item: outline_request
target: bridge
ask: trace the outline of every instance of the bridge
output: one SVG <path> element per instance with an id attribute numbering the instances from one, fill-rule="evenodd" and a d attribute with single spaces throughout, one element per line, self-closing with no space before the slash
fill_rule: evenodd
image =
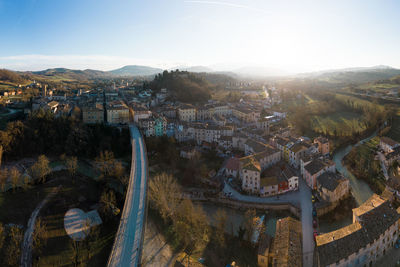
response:
<path id="1" fill-rule="evenodd" d="M 146 147 L 141 134 L 136 126 L 132 125 L 129 125 L 132 149 L 132 156 L 130 177 L 123 210 L 118 230 L 108 262 L 108 267 L 140 266 L 141 262 L 141 255 L 144 233 L 144 227 L 146 216 L 146 198 L 148 171 Z"/>

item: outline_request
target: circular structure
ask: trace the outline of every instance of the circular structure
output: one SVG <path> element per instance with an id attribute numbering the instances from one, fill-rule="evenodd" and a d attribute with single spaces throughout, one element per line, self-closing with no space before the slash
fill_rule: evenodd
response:
<path id="1" fill-rule="evenodd" d="M 88 223 L 88 219 L 89 219 L 86 213 L 80 209 L 76 208 L 74 208 L 67 211 L 64 218 L 64 226 L 65 230 L 70 237 L 76 241 L 80 241 L 84 239 L 85 239 L 86 236 L 88 231 L 86 231 L 90 228 L 90 224 Z"/>

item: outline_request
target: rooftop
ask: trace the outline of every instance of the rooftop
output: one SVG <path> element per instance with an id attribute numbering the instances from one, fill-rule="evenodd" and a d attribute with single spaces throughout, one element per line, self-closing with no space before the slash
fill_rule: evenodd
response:
<path id="1" fill-rule="evenodd" d="M 346 179 L 345 177 L 337 173 L 331 172 L 325 172 L 317 178 L 317 180 L 318 184 L 332 192 L 336 189 L 339 184 Z"/>
<path id="2" fill-rule="evenodd" d="M 369 244 L 374 243 L 385 231 L 399 220 L 400 214 L 392 207 L 390 202 L 375 194 L 374 195 L 359 207 L 360 208 L 353 209 L 353 223 L 347 226 L 332 232 L 320 235 L 316 237 L 317 249 L 320 266 L 327 266 L 343 259 L 365 247 Z"/>
<path id="3" fill-rule="evenodd" d="M 302 267 L 302 233 L 301 222 L 297 220 L 290 217 L 286 217 L 286 218 L 278 220 L 276 224 L 276 231 L 273 245 L 274 255 L 273 262 L 273 266 L 285 267 L 288 266 L 295 266 Z"/>

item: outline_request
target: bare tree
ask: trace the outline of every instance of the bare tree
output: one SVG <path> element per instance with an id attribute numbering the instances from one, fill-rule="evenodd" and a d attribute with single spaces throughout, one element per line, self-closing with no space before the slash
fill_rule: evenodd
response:
<path id="1" fill-rule="evenodd" d="M 225 245 L 225 230 L 227 222 L 227 215 L 225 211 L 223 210 L 218 209 L 214 216 L 215 222 L 214 234 L 212 237 L 216 244 L 221 248 L 223 248 Z"/>
<path id="2" fill-rule="evenodd" d="M 105 152 L 100 152 L 100 154 L 96 159 L 95 158 L 97 167 L 101 174 L 101 178 L 105 178 L 110 176 L 112 173 L 112 172 L 114 165 L 114 156 L 113 152 L 107 151 L 103 151 Z"/>
<path id="3" fill-rule="evenodd" d="M 9 238 L 8 246 L 6 252 L 5 259 L 6 257 L 6 262 L 11 266 L 16 266 L 21 256 L 21 243 L 23 238 L 23 234 L 21 229 L 16 226 L 12 226 L 9 235 L 10 240 Z"/>
<path id="4" fill-rule="evenodd" d="M 74 177 L 75 177 L 78 165 L 78 162 L 77 157 L 68 157 L 66 160 L 66 164 L 67 170 L 72 179 L 73 183 L 75 181 Z"/>
<path id="5" fill-rule="evenodd" d="M 4 227 L 2 223 L 0 221 L 0 252 L 3 247 L 6 236 L 5 228 Z"/>
<path id="6" fill-rule="evenodd" d="M 149 183 L 149 198 L 154 208 L 158 210 L 160 214 L 164 221 L 174 216 L 181 201 L 182 192 L 181 188 L 173 176 L 169 175 L 165 173 L 162 173 L 152 178 Z"/>
<path id="7" fill-rule="evenodd" d="M 21 176 L 20 172 L 19 171 L 16 167 L 12 167 L 10 171 L 9 170 L 9 175 L 11 179 L 12 188 L 14 193 L 15 191 L 18 186 Z"/>
<path id="8" fill-rule="evenodd" d="M 114 213 L 114 211 L 116 207 L 116 197 L 114 191 L 110 190 L 108 191 L 104 191 L 101 196 L 100 199 L 101 206 L 101 210 L 107 217 L 111 217 Z"/>
<path id="9" fill-rule="evenodd" d="M 0 170 L 0 183 L 1 191 L 5 191 L 5 187 L 7 182 L 8 176 L 8 170 L 5 168 L 1 169 Z"/>
<path id="10" fill-rule="evenodd" d="M 37 254 L 40 254 L 42 249 L 45 245 L 47 242 L 48 235 L 46 227 L 46 224 L 40 219 L 42 218 L 38 218 L 35 224 L 35 227 L 33 235 L 33 248 Z"/>
<path id="11" fill-rule="evenodd" d="M 11 141 L 11 137 L 8 133 L 4 131 L 0 131 L 0 166 L 1 168 L 2 161 L 2 157 L 4 152 L 8 147 Z"/>
<path id="12" fill-rule="evenodd" d="M 40 182 L 44 183 L 47 175 L 50 174 L 51 170 L 49 165 L 49 161 L 45 155 L 40 155 L 38 158 L 37 162 L 30 168 L 30 171 L 32 176 L 35 180 L 39 180 Z"/>

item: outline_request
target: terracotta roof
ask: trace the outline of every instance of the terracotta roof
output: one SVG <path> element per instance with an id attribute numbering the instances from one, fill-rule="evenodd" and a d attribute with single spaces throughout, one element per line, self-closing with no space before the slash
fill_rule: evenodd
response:
<path id="1" fill-rule="evenodd" d="M 229 159 L 228 158 L 227 164 L 226 162 L 225 168 L 231 170 L 236 170 L 236 172 L 239 168 L 239 158 L 234 157 Z"/>

